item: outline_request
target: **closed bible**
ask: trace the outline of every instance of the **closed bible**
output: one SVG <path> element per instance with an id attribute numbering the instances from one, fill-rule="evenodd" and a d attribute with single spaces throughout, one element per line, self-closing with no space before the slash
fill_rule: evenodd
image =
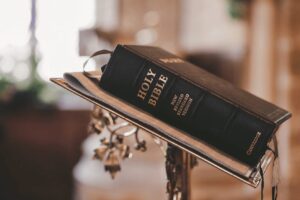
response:
<path id="1" fill-rule="evenodd" d="M 280 125 L 292 115 L 289 112 L 277 106 L 236 87 L 230 83 L 162 49 L 157 47 L 130 45 L 118 45 L 114 51 L 109 61 L 106 66 L 99 82 L 99 86 L 104 90 L 118 98 L 125 101 L 141 110 L 150 114 L 157 118 L 182 131 L 188 136 L 206 143 L 230 157 L 248 165 L 253 166 L 257 165 L 267 149 L 268 143 L 271 139 Z"/>

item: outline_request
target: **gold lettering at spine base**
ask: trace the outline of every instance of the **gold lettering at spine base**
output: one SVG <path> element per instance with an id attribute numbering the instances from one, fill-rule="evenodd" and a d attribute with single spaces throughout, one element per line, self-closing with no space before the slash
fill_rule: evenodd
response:
<path id="1" fill-rule="evenodd" d="M 247 151 L 246 150 L 246 154 L 250 156 L 252 153 L 255 146 L 258 141 L 259 137 L 260 139 L 261 133 L 262 132 L 257 132 L 255 137 L 251 143 L 251 144 Z"/>

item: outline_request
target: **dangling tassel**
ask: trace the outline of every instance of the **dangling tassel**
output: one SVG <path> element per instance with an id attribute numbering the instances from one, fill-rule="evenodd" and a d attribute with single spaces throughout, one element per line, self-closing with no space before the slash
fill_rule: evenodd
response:
<path id="1" fill-rule="evenodd" d="M 259 167 L 259 171 L 261 178 L 261 200 L 263 200 L 263 196 L 265 195 L 263 195 L 264 189 L 264 176 L 263 171 L 261 165 Z"/>
<path id="2" fill-rule="evenodd" d="M 278 149 L 278 145 L 276 136 L 274 136 L 273 138 L 274 148 L 274 152 L 273 150 L 274 157 L 272 173 L 272 200 L 276 200 L 277 199 L 278 191 L 278 185 L 280 181 L 279 174 L 279 164 Z"/>
<path id="3" fill-rule="evenodd" d="M 273 159 L 276 159 L 273 161 L 273 165 L 272 180 L 272 200 L 276 200 L 277 198 L 278 188 L 279 180 L 280 182 L 279 175 L 279 164 L 278 157 Z"/>
<path id="4" fill-rule="evenodd" d="M 274 157 L 272 169 L 272 200 L 276 200 L 278 195 L 278 185 L 280 181 L 279 174 L 279 166 L 278 149 L 278 145 L 276 136 L 274 136 L 273 139 L 274 151 L 272 148 L 268 147 L 269 150 L 273 153 Z"/>

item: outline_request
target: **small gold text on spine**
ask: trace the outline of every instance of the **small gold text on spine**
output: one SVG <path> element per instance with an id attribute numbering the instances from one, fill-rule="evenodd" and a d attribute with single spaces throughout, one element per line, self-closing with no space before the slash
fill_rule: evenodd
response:
<path id="1" fill-rule="evenodd" d="M 184 63 L 184 61 L 182 59 L 178 58 L 160 58 L 159 60 L 164 63 Z"/>
<path id="2" fill-rule="evenodd" d="M 257 132 L 255 137 L 251 143 L 250 146 L 246 152 L 247 155 L 251 155 L 256 144 L 257 144 L 259 137 L 260 139 L 261 133 L 262 132 Z"/>

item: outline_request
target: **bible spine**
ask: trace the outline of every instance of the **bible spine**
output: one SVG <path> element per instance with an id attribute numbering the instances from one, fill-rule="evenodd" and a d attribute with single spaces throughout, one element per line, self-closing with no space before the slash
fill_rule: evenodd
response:
<path id="1" fill-rule="evenodd" d="M 176 73 L 167 70 L 155 63 L 119 45 L 115 50 L 102 76 L 99 84 L 101 88 L 149 113 L 171 125 L 184 131 L 193 138 L 201 140 L 238 160 L 251 166 L 256 165 L 266 150 L 268 140 L 275 129 L 275 125 L 267 122 L 252 115 L 246 111 L 231 103 L 221 98 L 207 90 L 189 82 Z M 184 61 L 178 58 L 162 58 L 162 62 L 179 64 Z"/>

